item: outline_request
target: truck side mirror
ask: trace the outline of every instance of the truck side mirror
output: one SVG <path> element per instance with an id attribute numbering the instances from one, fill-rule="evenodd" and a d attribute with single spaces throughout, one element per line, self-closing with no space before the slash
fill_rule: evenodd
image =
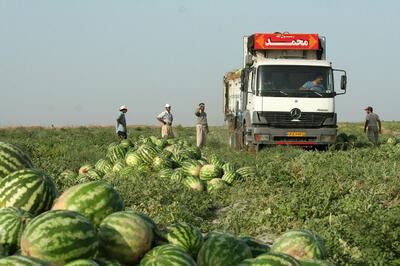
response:
<path id="1" fill-rule="evenodd" d="M 341 78 L 341 90 L 346 90 L 347 81 L 347 77 L 346 75 L 342 75 Z"/>

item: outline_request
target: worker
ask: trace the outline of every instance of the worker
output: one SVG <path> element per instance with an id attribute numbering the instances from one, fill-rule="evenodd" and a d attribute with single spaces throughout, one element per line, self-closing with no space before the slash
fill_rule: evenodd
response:
<path id="1" fill-rule="evenodd" d="M 321 75 L 317 75 L 314 79 L 314 80 L 307 81 L 307 82 L 303 84 L 300 88 L 300 90 L 309 90 L 314 91 L 321 92 L 325 91 L 324 87 L 322 83 L 323 79 L 323 76 Z"/>
<path id="2" fill-rule="evenodd" d="M 373 112 L 373 108 L 369 105 L 365 110 L 367 114 L 366 116 L 366 120 L 364 126 L 364 132 L 368 131 L 367 132 L 367 136 L 370 141 L 377 146 L 378 142 L 378 132 L 381 133 L 381 122 L 378 115 L 374 113 Z M 378 126 L 379 124 L 379 128 L 378 130 Z"/>
<path id="3" fill-rule="evenodd" d="M 196 132 L 197 146 L 197 147 L 202 148 L 205 144 L 206 146 L 206 137 L 209 131 L 208 128 L 207 115 L 205 111 L 205 105 L 204 103 L 200 103 L 198 108 L 197 108 L 195 112 L 195 116 L 197 116 Z"/>
<path id="4" fill-rule="evenodd" d="M 173 116 L 171 112 L 170 113 L 171 107 L 171 105 L 170 104 L 166 104 L 165 107 L 165 111 L 164 111 L 157 116 L 157 120 L 161 122 L 163 124 L 162 127 L 161 134 L 163 138 L 174 138 L 174 135 L 172 129 Z"/>
<path id="5" fill-rule="evenodd" d="M 125 114 L 127 111 L 127 106 L 123 105 L 120 108 L 120 113 L 117 119 L 115 120 L 117 121 L 116 128 L 116 132 L 118 136 L 122 139 L 127 139 L 127 131 Z"/>

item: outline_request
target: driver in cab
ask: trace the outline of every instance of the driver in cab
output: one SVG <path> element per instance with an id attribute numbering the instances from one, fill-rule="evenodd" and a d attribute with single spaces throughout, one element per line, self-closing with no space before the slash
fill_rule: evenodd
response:
<path id="1" fill-rule="evenodd" d="M 299 89 L 302 90 L 309 90 L 319 92 L 324 92 L 325 90 L 325 89 L 322 83 L 323 79 L 323 76 L 321 75 L 317 75 L 314 80 L 310 81 L 308 81 L 302 85 Z"/>

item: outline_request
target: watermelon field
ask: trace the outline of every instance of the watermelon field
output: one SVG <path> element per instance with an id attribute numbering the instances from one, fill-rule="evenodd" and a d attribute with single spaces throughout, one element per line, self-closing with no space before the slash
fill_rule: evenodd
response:
<path id="1" fill-rule="evenodd" d="M 374 146 L 366 139 L 362 123 L 341 123 L 339 129 L 341 142 L 325 151 L 312 150 L 286 146 L 266 147 L 259 152 L 228 148 L 228 132 L 226 127 L 211 127 L 206 146 L 199 151 L 195 146 L 195 127 L 173 127 L 177 140 L 167 141 L 159 138 L 161 128 L 146 126 L 128 127 L 128 141 L 120 143 L 112 127 L 41 128 L 35 127 L 0 128 L 0 160 L 8 142 L 17 145 L 29 158 L 22 154 L 16 155 L 23 166 L 5 176 L 6 169 L 0 168 L 0 266 L 1 261 L 14 254 L 33 255 L 55 265 L 64 265 L 63 260 L 52 261 L 54 254 L 68 254 L 73 234 L 79 235 L 85 247 L 77 258 L 93 258 L 99 255 L 116 254 L 109 258 L 120 261 L 115 263 L 84 260 L 71 265 L 137 265 L 153 265 L 155 258 L 174 257 L 186 262 L 166 265 L 238 265 L 267 265 L 262 261 L 285 260 L 290 265 L 400 265 L 400 122 L 384 122 L 379 146 Z M 317 243 L 303 251 L 317 259 L 326 260 L 325 264 L 309 264 L 293 259 L 297 255 L 285 249 L 285 245 L 299 246 L 301 237 Z M 17 233 L 21 239 L 13 246 L 2 245 L 8 215 L 30 222 L 21 223 Z M 18 201 L 17 197 L 26 192 L 26 187 L 39 188 L 43 196 L 41 201 L 29 202 L 35 196 L 13 208 L 9 203 Z M 46 252 L 39 248 L 45 238 L 57 236 Z M 47 265 L 33 258 L 27 265 Z M 226 257 L 224 264 L 212 252 Z M 269 251 L 275 252 L 274 259 L 264 255 Z M 128 255 L 132 248 L 138 251 L 134 256 Z M 61 226 L 72 226 L 66 231 L 60 230 Z M 129 243 L 130 239 L 141 239 L 141 242 Z M 14 260 L 26 258 L 22 256 L 12 256 Z M 41 181 L 35 181 L 38 175 Z"/>

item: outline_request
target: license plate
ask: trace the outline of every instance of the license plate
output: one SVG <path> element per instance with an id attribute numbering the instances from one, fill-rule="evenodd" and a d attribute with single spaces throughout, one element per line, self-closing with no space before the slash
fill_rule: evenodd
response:
<path id="1" fill-rule="evenodd" d="M 287 132 L 287 136 L 290 137 L 302 137 L 306 136 L 306 132 Z"/>

